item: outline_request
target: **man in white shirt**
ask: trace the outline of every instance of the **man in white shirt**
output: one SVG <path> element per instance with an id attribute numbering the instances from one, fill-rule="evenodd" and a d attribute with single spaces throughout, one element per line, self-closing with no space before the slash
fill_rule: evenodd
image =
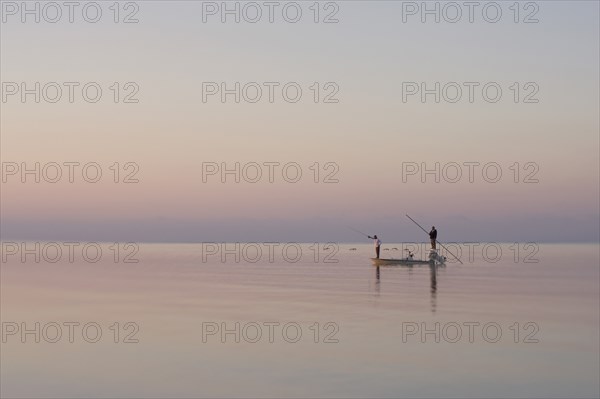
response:
<path id="1" fill-rule="evenodd" d="M 374 240 L 376 254 L 376 258 L 379 259 L 380 252 L 380 248 L 381 244 L 382 243 L 380 239 L 378 239 L 377 235 L 372 236 L 374 237 L 369 236 L 367 237 Z"/>

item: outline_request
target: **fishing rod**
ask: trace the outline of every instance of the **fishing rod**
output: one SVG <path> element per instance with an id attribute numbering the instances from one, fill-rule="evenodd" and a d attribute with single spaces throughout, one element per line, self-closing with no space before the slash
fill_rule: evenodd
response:
<path id="1" fill-rule="evenodd" d="M 367 237 L 368 238 L 370 238 L 370 236 L 362 232 L 351 227 L 347 226 L 347 228 L 351 230 Z"/>
<path id="2" fill-rule="evenodd" d="M 464 263 L 446 248 L 443 244 L 436 239 L 436 242 L 457 260 L 462 264 Z M 425 229 L 412 218 L 407 214 L 405 215 L 422 230 L 426 233 L 429 234 Z"/>

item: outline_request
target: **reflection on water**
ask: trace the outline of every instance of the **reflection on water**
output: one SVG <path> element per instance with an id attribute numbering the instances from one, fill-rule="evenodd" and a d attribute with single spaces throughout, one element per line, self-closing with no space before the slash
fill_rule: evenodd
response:
<path id="1" fill-rule="evenodd" d="M 463 265 L 396 267 L 372 267 L 372 245 L 340 247 L 337 263 L 314 262 L 313 257 L 296 262 L 223 263 L 213 260 L 204 263 L 198 245 L 140 245 L 138 264 L 84 263 L 5 263 L 0 270 L 0 301 L 2 322 L 27 323 L 97 322 L 104 330 L 99 343 L 75 342 L 20 342 L 20 335 L 11 335 L 1 347 L 1 397 L 444 397 L 598 397 L 599 351 L 599 327 L 598 250 L 596 245 L 549 245 L 539 247 L 540 263 L 515 263 L 510 255 L 493 264 L 479 259 Z M 230 330 L 239 322 L 242 326 L 254 322 L 297 323 L 302 329 L 302 340 L 289 344 L 278 335 L 272 344 L 264 338 L 255 344 L 244 340 L 222 342 L 218 333 L 203 343 L 203 323 L 225 323 Z M 403 343 L 404 322 L 433 329 L 434 323 L 484 323 L 495 322 L 502 328 L 502 340 L 492 344 L 483 340 L 480 330 L 473 343 L 463 339 L 457 343 L 422 339 L 418 333 Z M 536 322 L 538 343 L 515 343 L 511 326 Z M 137 323 L 139 343 L 122 344 L 128 321 Z M 332 332 L 323 328 L 330 322 L 337 326 L 336 343 L 322 342 Z M 113 343 L 115 323 L 119 323 L 119 343 Z M 315 325 L 320 332 L 315 343 Z M 430 375 L 437 375 L 434 385 Z"/>
<path id="2" fill-rule="evenodd" d="M 434 264 L 430 264 L 429 266 L 430 270 L 430 282 L 431 304 L 431 311 L 434 312 L 436 311 L 437 301 L 437 268 L 438 266 Z"/>
<path id="3" fill-rule="evenodd" d="M 435 313 L 437 305 L 437 269 L 440 267 L 445 267 L 445 265 L 428 264 L 426 265 L 421 265 L 415 267 L 429 267 L 430 273 L 430 294 L 431 312 Z M 389 265 L 384 268 L 391 269 L 403 269 L 407 271 L 407 277 L 411 278 L 409 277 L 413 274 L 412 269 L 416 266 L 414 265 L 405 265 L 399 264 L 395 265 Z M 381 276 L 380 265 L 375 266 L 376 271 L 375 290 L 379 294 L 381 290 Z"/>

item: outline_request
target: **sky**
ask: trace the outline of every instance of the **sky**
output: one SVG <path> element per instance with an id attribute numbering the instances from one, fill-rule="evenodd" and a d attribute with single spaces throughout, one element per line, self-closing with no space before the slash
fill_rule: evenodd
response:
<path id="1" fill-rule="evenodd" d="M 428 2 L 427 7 L 440 9 L 439 23 L 433 14 L 423 14 L 422 2 L 368 1 L 308 2 L 275 2 L 272 23 L 265 3 L 227 2 L 227 7 L 239 9 L 239 24 L 233 14 L 222 14 L 223 2 L 179 1 L 120 2 L 116 16 L 113 2 L 79 2 L 71 23 L 63 5 L 60 19 L 54 8 L 38 2 L 40 22 L 22 10 L 21 2 L 1 1 L 0 76 L 2 83 L 0 150 L 2 169 L 0 208 L 2 240 L 77 240 L 162 242 L 243 241 L 357 242 L 365 239 L 347 226 L 397 242 L 421 240 L 425 235 L 404 216 L 408 213 L 428 228 L 435 223 L 442 241 L 598 242 L 600 238 L 599 159 L 599 3 L 594 1 L 558 1 L 477 3 L 469 22 L 469 10 L 462 3 Z M 35 170 L 38 163 L 40 182 L 22 170 Z M 258 6 L 263 16 L 251 23 Z M 102 13 L 97 23 L 91 23 L 98 8 Z M 240 102 L 234 101 L 237 81 Z M 97 86 L 103 91 L 94 103 Z M 303 94 L 294 103 L 298 86 Z M 263 96 L 256 102 L 258 86 Z"/>

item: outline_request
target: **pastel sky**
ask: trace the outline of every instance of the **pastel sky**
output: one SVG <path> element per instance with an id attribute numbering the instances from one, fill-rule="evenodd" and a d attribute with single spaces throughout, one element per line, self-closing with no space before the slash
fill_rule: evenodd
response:
<path id="1" fill-rule="evenodd" d="M 420 240 L 424 235 L 403 216 L 407 212 L 427 226 L 437 225 L 441 241 L 599 241 L 599 182 L 599 3 L 594 1 L 538 1 L 537 23 L 514 23 L 510 2 L 501 2 L 503 15 L 498 23 L 487 23 L 476 9 L 474 22 L 421 22 L 418 15 L 402 20 L 404 3 L 389 1 L 338 1 L 337 23 L 313 23 L 312 2 L 299 2 L 304 14 L 299 23 L 287 23 L 276 10 L 274 23 L 221 22 L 218 15 L 203 20 L 203 1 L 138 1 L 137 24 L 113 23 L 110 2 L 102 2 L 103 18 L 96 24 L 84 22 L 76 12 L 74 23 L 20 22 L 20 16 L 7 15 L 4 0 L 0 44 L 0 75 L 5 95 L 6 83 L 99 82 L 104 94 L 98 103 L 85 103 L 76 89 L 75 102 L 21 102 L 17 94 L 1 102 L 1 155 L 3 166 L 55 162 L 98 162 L 104 174 L 100 183 L 86 183 L 77 174 L 75 183 L 21 182 L 20 176 L 8 176 L 0 191 L 1 239 L 139 241 L 359 241 L 363 239 L 345 226 L 381 235 L 386 242 Z M 203 163 L 297 162 L 304 172 L 301 181 L 292 185 L 276 174 L 274 183 L 222 182 L 216 175 L 203 182 L 202 167 Z M 304 91 L 299 103 L 286 103 L 276 89 L 275 102 L 220 102 L 216 96 L 202 102 L 202 83 L 297 82 Z M 420 101 L 417 95 L 403 102 L 402 82 L 460 82 L 497 82 L 504 92 L 497 104 L 483 101 L 480 88 L 475 90 L 475 101 L 446 102 Z M 414 176 L 402 177 L 407 162 L 426 165 L 473 162 L 499 164 L 503 174 L 498 184 L 485 181 L 478 167 L 472 183 L 465 177 L 455 183 Z M 113 103 L 112 83 L 136 83 L 138 103 Z M 111 164 L 137 163 L 136 184 L 113 183 Z M 313 102 L 312 83 L 336 83 L 338 103 Z M 536 84 L 538 103 L 523 103 L 528 81 Z M 327 162 L 337 164 L 336 183 L 324 184 Z M 527 163 L 535 164 L 537 183 L 524 183 Z M 517 81 L 521 91 L 516 104 L 510 87 Z M 320 167 L 319 183 L 313 182 L 315 161 Z M 520 19 L 531 12 L 521 2 Z M 514 165 L 519 162 L 520 173 L 515 184 Z M 320 19 L 335 8 L 321 9 Z M 321 87 L 321 97 L 330 92 Z"/>

